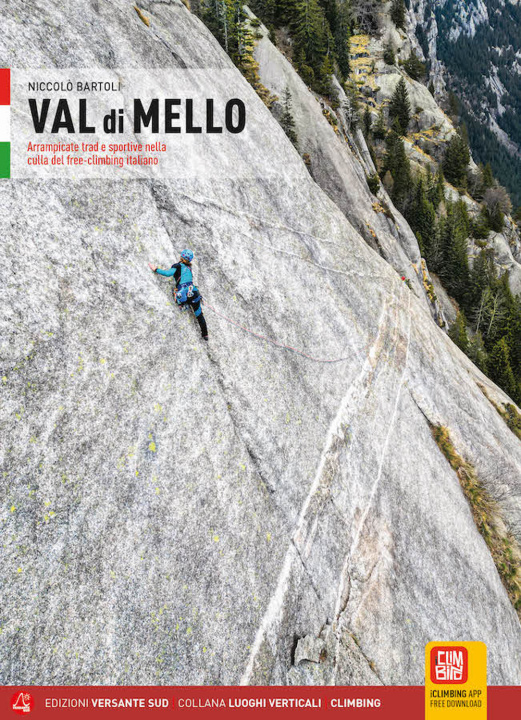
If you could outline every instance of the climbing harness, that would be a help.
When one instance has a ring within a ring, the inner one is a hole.
[[[174,294],[175,302],[180,305],[185,303],[194,296],[198,294],[198,288],[194,287],[193,283],[181,283],[178,287],[174,289]]]

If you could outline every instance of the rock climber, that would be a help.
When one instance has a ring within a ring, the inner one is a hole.
[[[208,341],[208,334],[206,321],[202,312],[201,305],[202,298],[198,289],[193,282],[193,277],[191,265],[194,255],[191,250],[187,249],[182,251],[179,262],[173,265],[167,270],[163,270],[149,263],[149,266],[152,271],[164,277],[173,277],[175,282],[174,297],[175,301],[178,305],[187,307],[191,306],[193,310],[200,327],[202,336],[205,341]]]

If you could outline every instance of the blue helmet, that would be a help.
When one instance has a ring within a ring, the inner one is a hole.
[[[185,260],[190,263],[192,262],[194,255],[194,254],[191,250],[187,249],[186,249],[181,252],[181,258]]]

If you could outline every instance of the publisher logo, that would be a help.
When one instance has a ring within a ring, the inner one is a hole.
[[[431,682],[438,684],[463,684],[467,682],[468,674],[468,653],[467,648],[460,646],[436,646],[431,649],[430,675]]]
[[[30,693],[25,691],[21,691],[16,693],[12,696],[11,703],[12,710],[16,713],[20,715],[25,715],[29,713],[33,710],[34,706],[34,702],[33,698]]]

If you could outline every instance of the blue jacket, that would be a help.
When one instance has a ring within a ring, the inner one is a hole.
[[[156,273],[165,277],[173,277],[177,289],[193,284],[193,276],[191,267],[181,262],[175,264],[168,270],[157,269]],[[194,285],[192,296],[186,299],[180,295],[177,296],[177,303],[184,305],[188,303],[192,305],[196,317],[202,316],[201,301],[201,296],[198,289]]]
[[[169,277],[173,276],[177,288],[181,285],[193,283],[193,275],[190,267],[183,263],[180,262],[175,264],[168,270],[157,269],[156,273],[162,276]]]

